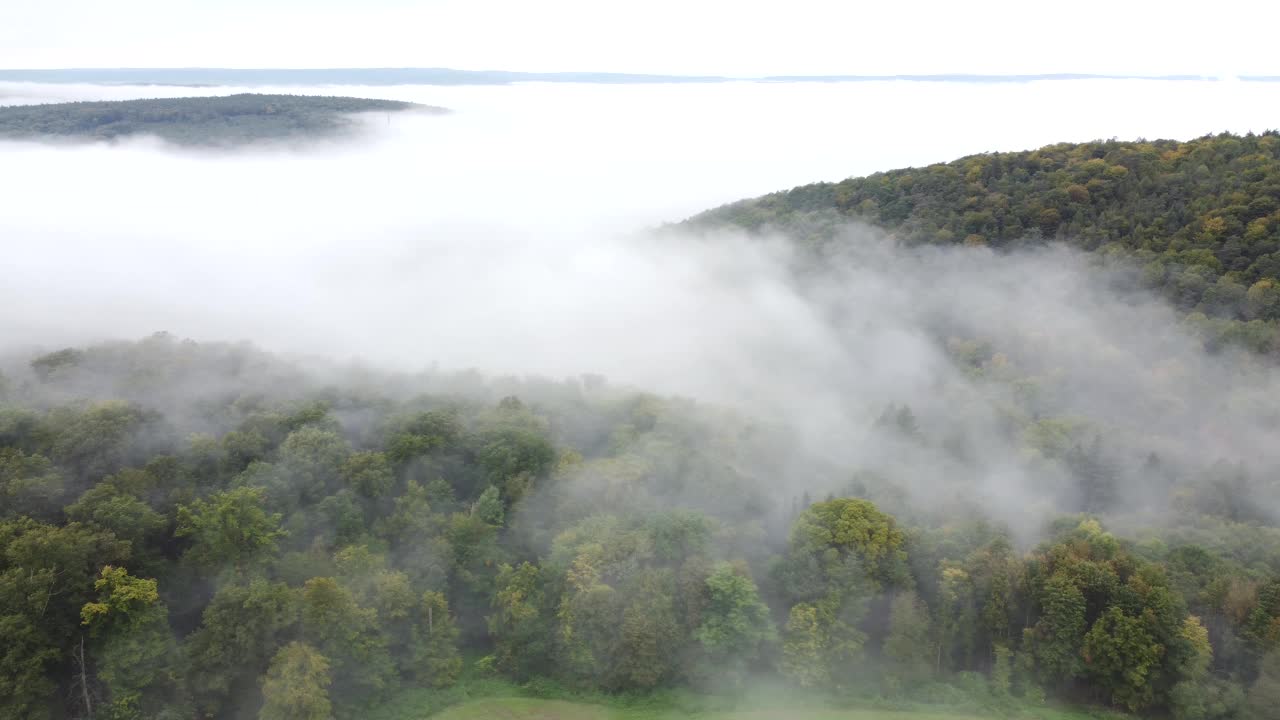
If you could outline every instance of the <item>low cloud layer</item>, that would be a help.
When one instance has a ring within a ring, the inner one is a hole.
[[[1180,85],[1156,83],[1152,104],[1129,115],[1049,118],[1044,124],[1027,123],[1055,94],[1088,93],[1104,105],[1128,91],[1114,82],[988,87],[764,85],[651,88],[381,88],[378,95],[453,107],[452,116],[375,118],[360,142],[232,153],[180,152],[146,139],[110,146],[0,145],[6,168],[0,181],[6,277],[0,288],[0,336],[4,351],[143,336],[160,330],[204,340],[251,340],[266,348],[401,369],[435,366],[561,377],[592,371],[635,386],[738,406],[763,419],[796,428],[798,451],[838,468],[864,467],[890,473],[922,501],[947,502],[947,481],[978,489],[1000,516],[1026,521],[1056,509],[1055,471],[1000,437],[1003,385],[966,376],[947,349],[948,340],[989,342],[1025,375],[1038,377],[1054,414],[1107,420],[1094,431],[1176,458],[1195,446],[1201,466],[1221,457],[1267,470],[1280,462],[1268,438],[1277,417],[1272,372],[1227,358],[1207,358],[1165,305],[1143,296],[1115,294],[1089,259],[1059,248],[1012,257],[964,249],[910,250],[895,247],[868,227],[848,227],[844,253],[820,272],[794,273],[798,258],[784,237],[651,235],[642,228],[740,197],[808,181],[949,158],[962,153],[1105,135],[1190,136],[1217,128],[1212,117],[1169,113],[1178,123],[1161,125]],[[878,438],[869,424],[889,404],[910,405],[926,432],[960,432],[976,460],[965,466]],[[1192,83],[1180,89],[1220,95],[1222,118],[1255,99],[1253,88]],[[81,89],[106,97],[191,93],[191,89]],[[47,87],[0,87],[0,97],[46,98]],[[1256,107],[1230,130],[1260,129]],[[1079,96],[1054,102],[1055,107],[1087,107]],[[322,88],[325,94],[370,95],[352,88]],[[1178,95],[1179,107],[1202,107]]]

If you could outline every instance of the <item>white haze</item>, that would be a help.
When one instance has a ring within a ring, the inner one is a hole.
[[[431,366],[562,377],[590,371],[645,388],[738,405],[796,426],[805,450],[837,462],[893,470],[903,450],[858,440],[869,416],[890,403],[910,403],[926,426],[984,390],[965,382],[930,332],[940,320],[1014,347],[1036,337],[1023,356],[1066,380],[1069,412],[1106,420],[1105,430],[1175,457],[1192,445],[1215,457],[1276,465],[1276,450],[1266,442],[1272,407],[1223,406],[1275,383],[1261,369],[1244,374],[1202,354],[1160,302],[1117,299],[1104,290],[1084,259],[1064,251],[1002,259],[982,252],[909,253],[891,248],[865,229],[850,228],[852,255],[825,277],[798,284],[789,273],[786,243],[735,237],[656,237],[639,230],[729,201],[809,182],[952,159],[965,154],[1108,137],[1188,138],[1219,131],[1262,131],[1280,114],[1277,86],[1260,83],[1092,81],[986,85],[920,83],[314,88],[305,92],[414,100],[455,110],[446,117],[374,116],[363,139],[302,149],[178,150],[148,139],[95,147],[0,143],[0,234],[6,265],[0,287],[0,348],[57,347],[100,339],[140,337],[161,330],[202,340],[252,340],[265,348],[409,369]],[[994,415],[968,419],[980,466],[963,471],[1009,516],[1029,520],[1028,497],[1052,512],[1054,474],[1027,464],[1012,448],[982,446]],[[224,93],[236,89],[0,85],[9,102]],[[951,468],[942,459],[913,467],[918,494],[935,494]]]

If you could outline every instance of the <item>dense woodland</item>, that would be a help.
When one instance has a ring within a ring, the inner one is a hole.
[[[992,712],[1057,700],[1186,719],[1270,717],[1280,694],[1280,531],[1252,498],[1274,496],[1276,486],[1221,462],[1162,472],[1172,504],[1165,517],[1125,536],[1107,531],[1108,518],[1124,516],[1121,486],[1133,471],[1056,423],[1049,406],[1006,426],[1007,437],[1086,491],[1034,540],[1015,538],[978,509],[915,510],[896,491],[897,480],[847,467],[836,490],[811,495],[803,464],[787,455],[785,430],[698,403],[615,388],[598,375],[562,380],[485,378],[473,373],[386,375],[353,368],[308,369],[242,345],[199,344],[160,336],[8,359],[0,394],[0,714],[8,718],[350,718],[410,687],[447,687],[465,672],[614,693],[679,686],[729,694],[764,677],[835,698],[881,696],[950,703],[979,697]],[[879,409],[866,419],[879,441],[964,456],[939,425],[901,405]],[[982,386],[1014,382],[991,352],[953,344],[954,359]],[[1150,454],[1142,462],[1147,473],[1164,461]]]
[[[975,155],[947,163],[874,174],[833,183],[819,183],[728,205],[696,217],[690,222],[702,227],[728,223],[754,229],[776,229],[820,245],[831,240],[850,219],[858,219],[891,230],[900,241],[916,244],[967,244],[1012,249],[1059,240],[1139,267],[1143,286],[1159,290],[1198,327],[1210,349],[1229,343],[1263,353],[1276,352],[1280,315],[1280,133],[1271,131],[1258,135],[1221,134],[1188,141],[1108,141],[1052,145],[1032,151]]]
[[[559,380],[430,371],[397,374],[284,359],[245,345],[203,344],[170,336],[0,355],[0,717],[23,719],[113,718],[343,719],[378,711],[406,690],[437,692],[479,676],[535,688],[628,695],[682,688],[726,698],[770,682],[837,703],[896,698],[1019,717],[1056,702],[1180,720],[1264,720],[1280,705],[1280,463],[1266,443],[1280,426],[1273,364],[1254,355],[1206,355],[1175,332],[1142,350],[1079,344],[1097,336],[1068,329],[978,328],[938,314],[926,326],[946,366],[914,394],[883,403],[848,392],[841,421],[816,441],[800,416],[773,417],[620,387],[594,374]],[[989,157],[807,188],[721,209],[697,220],[786,229],[820,248],[837,242],[848,217],[871,218],[907,241],[1017,247],[1058,237],[1141,267],[1135,276],[1191,314],[1190,331],[1224,327],[1209,346],[1275,332],[1273,263],[1280,249],[1278,135],[1173,143],[1100,143]],[[952,254],[921,272],[971,272]],[[982,249],[963,252],[991,265],[999,258]]]
[[[176,144],[226,146],[253,142],[328,137],[353,129],[352,114],[370,112],[443,111],[437,108],[390,100],[292,95],[239,94],[230,96],[81,102],[0,107],[0,139],[23,139],[108,140],[141,135],[151,135]]]

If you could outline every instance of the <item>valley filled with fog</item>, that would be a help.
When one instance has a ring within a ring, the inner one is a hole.
[[[1117,80],[447,86],[201,87],[0,83],[0,105],[261,93],[405,100],[450,111],[363,112],[355,134],[181,148],[152,136],[74,143],[75,125],[111,108],[26,116],[68,130],[56,142],[0,141],[0,244],[0,581],[6,644],[0,713],[23,717],[133,717],[286,718],[422,718],[453,704],[535,698],[659,708],[678,699],[680,713],[774,704],[792,718],[796,708],[904,701],[986,717],[1071,718],[1053,702],[1192,720],[1262,720],[1280,683],[1280,258],[1280,99],[1272,82]],[[132,120],[179,125],[178,139],[233,123],[196,103],[184,110],[134,103]],[[297,99],[232,99],[253,120]],[[871,175],[736,203],[791,187]]]
[[[1206,354],[1164,300],[1110,289],[1125,267],[1100,272],[1085,254],[1062,248],[1004,255],[980,249],[901,247],[876,228],[851,222],[841,230],[841,252],[818,274],[793,272],[802,263],[791,237],[724,229],[708,234],[654,228],[719,204],[801,183],[936,162],[979,151],[1024,149],[1057,140],[1088,140],[1102,134],[1189,138],[1215,130],[1261,130],[1276,101],[1257,83],[1110,80],[995,84],[917,83],[605,86],[533,84],[501,87],[323,87],[308,92],[392,98],[448,107],[446,116],[369,115],[363,135],[353,140],[227,150],[185,150],[150,139],[79,145],[4,143],[2,236],[11,249],[0,298],[5,351],[26,353],[162,331],[203,341],[250,341],[268,351],[389,370],[478,370],[487,374],[565,378],[593,372],[625,385],[732,406],[795,430],[799,450],[842,466],[909,463],[922,503],[931,505],[947,463],[857,439],[885,406],[905,403],[924,420],[965,424],[972,439],[999,436],[999,413],[960,411],[991,391],[965,377],[945,343],[980,339],[999,349],[1019,348],[1020,371],[1053,378],[1058,412],[1101,420],[1110,435],[1177,458],[1187,442],[1223,457],[1275,462],[1258,436],[1271,405],[1238,402],[1276,383],[1271,369],[1242,370]],[[992,461],[972,476],[999,516],[1033,531],[1058,499],[1013,448],[992,446],[978,453]],[[3,92],[22,101],[232,92],[240,88],[12,86]],[[1126,507],[1149,510],[1153,499],[1138,482]],[[1139,89],[1149,101],[1134,107],[1125,100]]]
[[[944,161],[968,154],[1114,136],[1187,139],[1211,132],[1263,130],[1280,108],[1266,83],[1099,80],[988,84],[904,82],[604,86],[540,84],[475,87],[385,87],[257,88],[0,84],[0,104],[261,92],[305,93],[409,100],[452,109],[447,117],[367,117],[368,131],[359,141],[221,152],[181,150],[148,140],[92,145],[0,144],[6,170],[0,178],[5,205],[0,234],[9,250],[0,329],[8,344],[49,345],[162,331],[206,339],[250,339],[270,349],[351,358],[402,368],[429,365],[558,375],[589,371],[649,384],[670,376],[658,359],[708,362],[707,341],[726,351],[742,334],[763,333],[780,310],[745,284],[718,282],[723,273],[756,272],[720,265],[750,262],[737,252],[660,250],[638,231],[737,199],[811,182]]]

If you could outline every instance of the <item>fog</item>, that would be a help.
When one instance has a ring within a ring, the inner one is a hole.
[[[946,502],[938,483],[956,472],[1013,516],[1028,518],[1028,496],[1048,515],[1056,501],[1053,472],[1007,447],[985,447],[1003,389],[969,381],[947,356],[939,326],[1010,349],[1025,372],[1053,377],[1053,401],[1064,414],[1108,419],[1098,430],[1176,457],[1193,442],[1206,456],[1271,465],[1280,459],[1264,439],[1275,409],[1234,402],[1275,384],[1270,372],[1203,355],[1163,303],[1138,296],[1116,297],[1088,260],[1060,248],[1007,258],[976,250],[907,252],[862,226],[847,229],[847,254],[802,282],[793,275],[794,253],[784,238],[651,234],[644,229],[733,200],[799,184],[953,159],[964,154],[1108,137],[1189,138],[1216,131],[1261,131],[1280,114],[1280,99],[1266,83],[1075,81],[988,85],[924,83],[318,88],[306,92],[413,100],[455,110],[447,117],[374,116],[355,141],[229,151],[179,150],[146,138],[109,145],[0,144],[4,281],[0,286],[0,343],[8,350],[140,337],[161,330],[202,340],[250,340],[267,349],[408,370],[430,366],[558,377],[597,372],[617,382],[736,406],[797,428],[800,449],[815,456],[907,476],[918,497]],[[869,423],[888,403],[910,404],[924,427],[960,426],[981,462],[962,470],[867,435]],[[40,86],[0,85],[0,102],[18,102],[229,93],[236,88]]]
[[[376,117],[360,142],[225,153],[178,151],[144,139],[108,147],[0,143],[5,170],[0,176],[0,229],[7,265],[0,330],[10,342],[54,344],[108,336],[135,336],[159,329],[213,339],[252,338],[271,348],[347,356],[403,366],[431,363],[555,374],[591,369],[618,375],[650,367],[656,345],[683,347],[710,331],[690,322],[704,291],[733,305],[741,288],[706,283],[693,256],[654,251],[631,233],[733,200],[800,184],[952,159],[973,152],[1023,149],[1057,141],[1136,136],[1188,138],[1219,130],[1262,130],[1280,109],[1280,99],[1266,83],[1083,81],[993,85],[948,83],[756,84],[665,86],[520,85],[505,87],[251,88],[261,92],[306,92],[405,99],[453,108],[449,117]],[[106,87],[0,84],[3,103],[225,93],[245,88]]]

